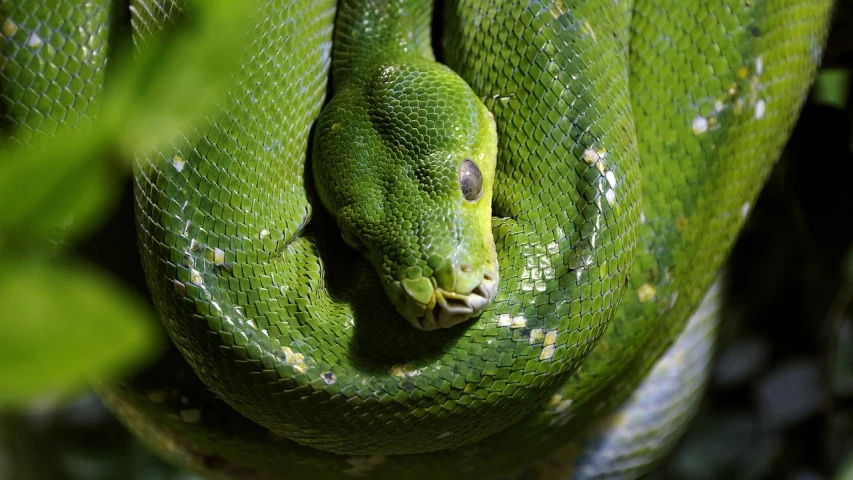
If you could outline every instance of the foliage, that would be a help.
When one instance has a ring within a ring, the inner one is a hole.
[[[208,113],[222,96],[232,70],[236,68],[245,39],[252,4],[225,0],[208,0],[191,3],[190,13],[170,35],[150,39],[141,50],[131,53],[129,40],[118,50],[100,105],[101,113],[90,129],[34,145],[7,145],[0,153],[0,268],[5,274],[0,281],[0,305],[4,305],[0,346],[0,405],[18,405],[46,394],[60,395],[81,389],[88,381],[105,379],[151,358],[158,348],[152,310],[125,287],[96,268],[69,261],[69,250],[108,216],[134,156],[168,144],[176,134]],[[125,248],[135,249],[132,241]]]

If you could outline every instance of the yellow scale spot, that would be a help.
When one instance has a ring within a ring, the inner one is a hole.
[[[43,45],[43,41],[42,40],[36,33],[32,33],[29,38],[27,42],[27,45],[29,48],[36,49],[42,46]]]
[[[547,347],[555,344],[557,339],[557,331],[555,330],[549,330],[545,335],[543,345]]]
[[[557,0],[551,4],[549,10],[553,17],[553,18],[557,19],[567,11],[567,8],[562,0]]]
[[[186,287],[184,283],[177,280],[174,280],[173,282],[176,293],[182,296],[186,296]]]
[[[171,163],[174,168],[180,173],[183,169],[186,163],[185,159],[180,155],[176,154],[173,158]]]
[[[219,248],[215,248],[214,251],[214,262],[218,265],[222,265],[225,261],[225,252]]]
[[[729,86],[729,87],[727,91],[728,95],[731,97],[737,96],[738,92],[738,86],[735,82]]]
[[[514,329],[521,328],[525,327],[527,323],[527,318],[522,315],[518,315],[520,316],[513,317],[512,320],[510,328]]]
[[[298,352],[294,353],[290,347],[284,346],[283,345],[282,350],[285,355],[285,359],[287,363],[301,363],[304,359],[304,355]]]
[[[474,385],[469,383],[470,384],[466,384],[465,388],[463,389],[463,393],[468,394],[473,393],[475,389]]]
[[[545,347],[544,347],[540,355],[539,359],[543,361],[546,360],[550,360],[553,356],[555,352],[555,348],[556,349],[554,345],[549,345]]]
[[[692,129],[695,135],[699,135],[706,132],[708,129],[708,122],[706,118],[700,115],[695,117],[692,123]]]
[[[742,66],[736,70],[736,74],[737,78],[742,80],[746,78],[748,74],[748,70],[746,66]]]
[[[600,174],[604,175],[608,172],[607,167],[607,163],[603,160],[607,152],[606,148],[601,147],[597,150],[590,148],[586,148],[582,154],[581,157],[587,164],[595,167]]]
[[[415,371],[411,364],[403,364],[401,365],[394,365],[390,368],[389,373],[392,376],[400,378],[413,375]]]
[[[531,330],[529,340],[529,344],[535,344],[543,341],[545,335],[542,329],[535,329]]]
[[[282,351],[285,355],[285,361],[290,365],[291,365],[295,374],[304,374],[307,370],[307,366],[304,362],[304,356],[302,353],[294,352],[290,347],[282,346]]]
[[[587,34],[591,36],[593,41],[597,43],[597,39],[594,31],[592,27],[588,21],[584,20],[583,28],[582,30]]]
[[[194,269],[191,269],[190,274],[190,278],[191,282],[198,285],[202,285],[203,283],[203,278],[200,272]]]
[[[656,290],[654,286],[648,283],[644,283],[646,284],[641,285],[637,290],[638,297],[641,303],[644,303],[654,299],[656,296]]]
[[[10,37],[14,35],[18,28],[15,22],[11,18],[7,18],[3,24],[2,29],[0,29],[0,33],[2,33],[6,38]]]
[[[615,175],[612,171],[607,171],[605,175],[605,177],[607,181],[611,188],[615,188],[617,183]]]
[[[336,132],[340,129],[341,125],[340,123],[335,123],[330,127],[331,132]]]
[[[509,314],[500,314],[498,318],[498,326],[510,326],[512,322],[512,320]]]
[[[688,224],[688,220],[687,217],[683,216],[679,216],[676,221],[676,230],[680,233],[682,233],[686,228]]]
[[[600,158],[596,151],[591,148],[588,148],[583,151],[582,157],[585,162],[590,165],[594,165]]]

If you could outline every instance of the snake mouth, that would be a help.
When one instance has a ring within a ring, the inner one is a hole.
[[[433,285],[431,296],[427,302],[419,301],[416,296],[407,291],[405,297],[405,303],[399,312],[416,328],[426,331],[452,327],[480,314],[496,296],[498,284],[498,276],[496,272],[484,272],[480,283],[468,292],[463,293],[452,291]]]

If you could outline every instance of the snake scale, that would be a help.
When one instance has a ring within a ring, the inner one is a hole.
[[[443,38],[439,65],[433,51],[433,4],[423,0],[297,0],[261,2],[242,67],[217,112],[166,150],[140,156],[133,175],[140,254],[155,305],[177,349],[141,378],[102,389],[103,396],[133,432],[173,461],[213,478],[408,478],[495,477],[514,474],[529,464],[540,478],[634,478],[664,453],[694,409],[706,375],[719,311],[715,279],[793,125],[821,56],[832,6],[831,0],[585,0],[447,0],[438,13]],[[31,143],[86,125],[105,79],[112,3],[103,0],[48,2],[9,0],[0,5],[2,129],[13,142]],[[137,46],[192,8],[176,0],[132,0],[129,13]],[[354,190],[356,213],[329,215],[327,197],[360,177],[369,180]],[[455,191],[456,172],[482,177],[483,191],[468,196],[468,178]],[[493,241],[498,271],[478,266]],[[466,257],[460,238],[485,246]],[[426,185],[445,196],[436,204],[424,193]],[[318,157],[354,161],[325,167]],[[492,300],[472,302],[454,289]],[[454,201],[465,213],[447,208]]]

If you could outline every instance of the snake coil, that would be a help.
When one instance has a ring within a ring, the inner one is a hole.
[[[374,478],[496,477],[554,454],[561,475],[577,478],[634,477],[663,452],[691,412],[702,389],[717,320],[715,278],[793,125],[819,61],[832,0],[596,1],[550,0],[448,0],[442,13],[444,63],[469,85],[498,128],[491,225],[501,281],[493,302],[475,320],[431,333],[412,329],[390,303],[373,266],[346,248],[333,222],[312,194],[307,155],[311,130],[325,102],[329,71],[335,63],[334,91],[340,92],[361,55],[385,56],[392,66],[401,50],[430,63],[432,3],[421,0],[275,0],[260,4],[251,43],[218,114],[184,135],[174,147],[139,160],[134,187],[140,254],[154,302],[177,350],[142,378],[103,390],[103,396],[134,432],[176,462],[215,478],[255,478],[368,476]],[[21,144],[73,129],[95,112],[89,106],[104,81],[110,6],[108,0],[56,2],[54,10],[35,0],[15,0],[2,3],[0,83],[4,133]],[[132,0],[131,15],[135,36],[154,35],[184,10],[179,0]],[[361,104],[391,126],[434,128],[458,101],[422,115],[381,103],[380,91]],[[373,136],[379,128],[355,114],[343,118]],[[414,81],[411,93],[445,87]],[[546,477],[555,463],[544,462],[538,472]],[[577,444],[596,425],[587,446]],[[619,414],[599,423],[627,400]]]

